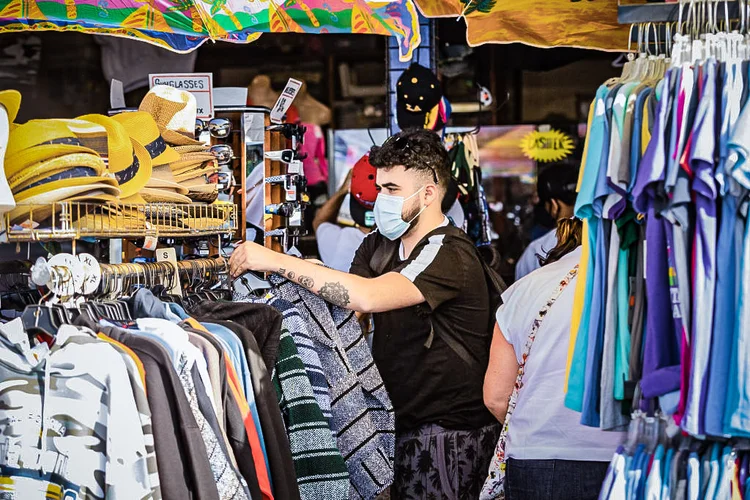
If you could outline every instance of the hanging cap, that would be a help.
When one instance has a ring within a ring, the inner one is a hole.
[[[399,127],[403,130],[415,128],[431,128],[429,121],[434,109],[440,104],[442,93],[440,83],[434,73],[427,68],[418,64],[412,64],[401,76],[397,83],[397,119]]]

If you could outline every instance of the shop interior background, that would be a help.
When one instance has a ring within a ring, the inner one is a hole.
[[[563,161],[579,164],[588,109],[598,83],[621,73],[619,54],[577,49],[539,49],[519,44],[489,45],[469,49],[465,41],[466,25],[453,19],[436,21],[439,72],[446,98],[457,108],[476,106],[478,84],[490,89],[495,102],[481,113],[453,113],[450,126],[465,129],[481,126],[480,141],[502,140],[502,136],[526,130],[525,125],[550,125],[569,134],[576,142],[576,151]],[[261,73],[270,77],[277,91],[291,76],[306,82],[311,95],[332,109],[332,123],[325,127],[329,159],[335,160],[335,137],[353,133],[363,138],[386,136],[386,38],[380,36],[275,34],[246,45],[207,42],[196,51],[194,72],[212,72],[215,86],[247,87]],[[109,107],[109,83],[104,76],[101,46],[91,34],[40,32],[0,35],[0,88],[16,88],[24,95],[18,122],[34,118],[67,117],[106,112]],[[550,168],[555,164],[536,164],[509,150],[506,157],[482,163],[485,188],[492,213],[496,247],[501,257],[503,275],[512,277],[514,262],[528,242],[548,223],[533,207],[535,176],[540,168]],[[135,107],[149,89],[144,87],[126,93],[126,103]],[[329,183],[332,189],[342,181],[340,165],[332,165]],[[311,236],[301,244],[303,253],[313,256],[317,250]],[[371,89],[365,97],[353,97],[352,87]]]

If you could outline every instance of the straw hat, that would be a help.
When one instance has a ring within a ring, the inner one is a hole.
[[[15,201],[3,169],[5,153],[10,132],[9,112],[3,111],[0,114],[0,220],[1,215],[15,207]],[[3,220],[0,221],[0,227],[4,226]]]
[[[53,201],[61,201],[65,200],[70,196],[74,196],[88,190],[97,189],[103,189],[108,193],[118,197],[122,194],[115,178],[110,176],[82,175],[81,176],[51,180],[52,181],[37,184],[15,193],[16,202],[22,202],[31,203],[39,202],[37,200],[42,198],[47,199],[43,195],[50,192],[65,192],[69,189],[70,193],[64,198],[60,198]]]
[[[218,167],[212,167],[206,167],[199,169],[191,170],[181,174],[175,175],[175,178],[178,183],[182,183],[189,180],[205,176],[207,177],[218,172],[219,171]]]
[[[139,111],[148,112],[155,120],[164,138],[168,143],[180,146],[203,144],[195,139],[195,124],[197,116],[197,104],[194,96],[188,92],[176,89],[170,86],[162,85],[155,85],[144,98],[139,107]]]
[[[208,152],[210,147],[202,144],[200,145],[174,146],[173,148],[178,154],[183,155],[189,153],[204,152]]]
[[[152,173],[152,177],[147,184],[146,187],[150,188],[165,189],[173,191],[183,195],[188,194],[188,189],[177,183],[172,172],[167,165],[160,165],[162,166],[155,167]]]
[[[140,193],[139,193],[147,203],[167,203],[188,204],[192,202],[192,200],[186,196],[175,191],[171,191],[164,189],[147,188],[142,189]]]
[[[9,215],[12,223],[16,223],[21,219],[28,216],[33,209],[35,222],[44,220],[52,214],[52,207],[47,205],[85,196],[87,200],[92,201],[97,200],[104,201],[120,195],[120,190],[112,183],[95,181],[104,178],[89,178],[85,183],[70,183],[80,179],[67,179],[54,186],[50,183],[51,190],[44,185],[25,191],[22,196],[17,195],[18,205]]]
[[[179,153],[167,145],[161,134],[160,129],[152,116],[145,112],[133,112],[129,113],[122,113],[114,116],[113,119],[122,124],[132,138],[146,149],[152,160],[152,166],[164,165],[179,160]]]
[[[195,152],[193,153],[186,153],[181,155],[178,161],[170,163],[170,167],[175,174],[180,173],[193,168],[196,168],[207,162],[216,162],[216,156],[209,152]]]
[[[9,121],[12,124],[15,120],[19,111],[21,102],[21,94],[16,90],[4,90],[0,92],[0,105],[6,108]]]
[[[78,118],[85,123],[92,123],[104,128],[106,132],[107,146],[108,170],[114,174],[120,184],[123,196],[128,196],[137,192],[143,187],[151,176],[152,168],[152,157],[133,135],[128,128],[115,119],[103,115],[91,114]],[[85,145],[88,145],[82,135],[86,129],[76,128],[72,124],[68,126],[75,132]]]
[[[62,120],[32,120],[11,130],[6,153],[5,166],[5,175],[10,178],[18,174],[24,169],[49,159],[73,153],[87,153],[93,155],[97,155],[96,151],[83,145]]]
[[[77,167],[86,167],[94,170],[97,176],[106,174],[106,165],[103,160],[99,156],[86,153],[72,153],[47,160],[31,166],[25,169],[18,174],[8,178],[11,189],[14,191],[20,190],[33,183],[40,180]]]

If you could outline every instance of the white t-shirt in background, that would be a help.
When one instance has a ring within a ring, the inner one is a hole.
[[[357,250],[366,236],[366,234],[359,229],[354,227],[343,227],[336,224],[328,223],[322,223],[318,228],[316,232],[316,238],[321,259],[327,266],[340,271],[348,272],[352,261]]]
[[[516,280],[519,280],[540,267],[538,255],[546,257],[548,252],[554,248],[557,244],[556,228],[543,236],[532,241],[523,253],[517,262],[515,276]]]
[[[506,451],[506,456],[521,460],[539,460],[548,459],[609,462],[616,447],[624,441],[627,433],[603,431],[580,424],[580,414],[564,407],[564,386],[571,318],[576,282],[575,277],[567,286],[545,317],[539,329],[525,366],[525,373],[516,408],[510,420]],[[497,311],[496,318],[500,329],[509,343],[513,346],[519,363],[535,318],[539,311],[552,296],[560,282],[580,259],[581,251],[580,247],[558,261],[536,270],[507,289],[503,295],[503,303]]]

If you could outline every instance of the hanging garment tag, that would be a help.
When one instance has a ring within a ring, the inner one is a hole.
[[[126,103],[124,93],[123,83],[116,79],[112,79],[110,86],[110,108],[114,110],[121,109],[126,107]]]
[[[291,78],[290,78],[274,106],[270,115],[270,121],[273,123],[282,123],[284,117],[291,106],[299,91],[302,85],[301,81]]]
[[[157,262],[168,262],[172,264],[174,268],[175,274],[170,283],[166,278],[162,284],[170,290],[170,294],[182,296],[179,277],[179,269],[177,263],[175,248],[163,248],[156,251]]]

